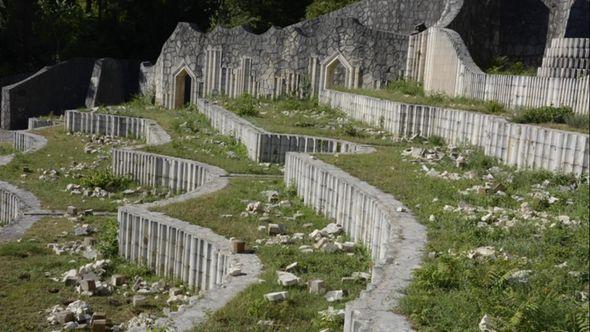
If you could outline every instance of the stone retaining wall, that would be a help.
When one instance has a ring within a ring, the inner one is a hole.
[[[525,107],[564,106],[570,107],[578,114],[587,114],[590,107],[590,79],[588,75],[577,78],[500,75],[490,75],[483,72],[473,61],[461,37],[454,30],[435,28],[431,28],[420,34],[411,36],[409,44],[406,71],[406,78],[412,80],[423,82],[425,91],[432,93],[441,92],[454,97],[464,97],[489,101],[493,100],[511,108]],[[580,49],[576,52],[576,59],[588,61],[587,47],[584,39],[576,39],[572,42]]]
[[[184,194],[165,200],[141,205],[131,205],[120,207],[118,211],[119,233],[118,232],[119,254],[130,261],[147,266],[158,275],[178,279],[192,288],[208,291],[197,302],[183,306],[176,312],[168,313],[166,318],[158,320],[157,324],[170,329],[181,331],[189,330],[206,319],[207,313],[217,311],[239,293],[255,282],[262,267],[258,258],[254,255],[235,254],[231,252],[230,241],[208,229],[169,217],[161,213],[149,211],[152,208],[159,207],[196,198],[222,189],[228,185],[227,173],[219,168],[194,161],[126,149],[112,149],[112,162],[113,172],[118,175],[129,175],[142,185],[167,188]],[[109,115],[68,111],[66,115],[66,128],[71,131],[79,131],[101,134],[141,137],[145,138],[149,145],[163,144],[170,141],[170,136],[156,123],[151,120]],[[239,267],[244,275],[234,277],[227,275],[231,267]]]
[[[405,137],[420,135],[424,137],[440,136],[449,144],[467,144],[481,147],[486,155],[498,158],[507,164],[522,168],[543,169],[577,174],[588,173],[589,167],[590,140],[588,135],[584,134],[510,122],[501,117],[472,112],[425,106],[399,103],[365,96],[326,90],[321,94],[321,101],[341,110],[354,119],[382,128],[391,133]]]
[[[136,181],[142,185],[154,187],[163,187],[171,190],[174,192],[189,192],[218,177],[224,176],[226,173],[221,169],[208,165],[190,160],[171,157],[138,151],[123,149],[112,149],[112,167],[114,175],[125,176],[131,176]]]
[[[243,143],[247,148],[249,157],[253,160],[259,162],[266,162],[283,164],[285,161],[285,153],[290,152],[325,153],[360,153],[373,151],[369,146],[349,142],[341,140],[292,134],[283,134],[271,133],[257,127],[235,114],[219,106],[199,98],[197,105],[200,112],[210,119],[212,127],[218,130],[222,134],[234,137]]]
[[[155,121],[148,119],[122,116],[92,112],[83,112],[72,110],[65,111],[65,127],[68,132],[81,132],[89,134],[95,134],[122,137],[144,139],[148,145],[157,145],[166,143],[172,140],[170,137]]]
[[[399,298],[403,296],[402,291],[409,283],[412,270],[420,265],[421,250],[426,242],[425,230],[410,213],[396,211],[398,207],[406,211],[402,204],[389,195],[333,166],[322,162],[308,155],[299,153],[287,153],[285,168],[285,183],[295,185],[299,196],[319,213],[336,220],[353,240],[367,246],[370,250],[374,265],[372,273],[372,281],[357,299],[346,304],[345,331],[407,331],[412,329],[404,317],[392,312]]]

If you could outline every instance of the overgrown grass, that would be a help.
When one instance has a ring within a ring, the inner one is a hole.
[[[427,105],[473,111],[489,114],[501,115],[506,113],[504,106],[494,101],[482,101],[460,97],[450,97],[440,93],[430,94],[426,94],[421,84],[413,81],[398,80],[390,82],[385,89],[351,89],[339,88],[335,90],[349,93],[365,95],[377,98],[399,102],[413,104]]]
[[[513,122],[520,123],[542,124],[560,129],[573,129],[588,133],[590,126],[590,119],[588,115],[581,115],[575,114],[571,108],[567,107],[549,107],[529,108],[517,111],[515,113],[511,119]]]
[[[349,119],[343,112],[318,103],[317,100],[308,99],[304,100],[292,98],[284,98],[276,100],[264,99],[253,99],[249,96],[236,99],[221,98],[217,100],[227,109],[245,118],[251,123],[268,131],[278,133],[297,134],[333,138],[372,144],[381,145],[389,136],[385,131],[373,129],[369,126],[358,121]],[[253,115],[243,114],[242,109],[254,107]]]
[[[123,294],[125,290],[120,288],[110,296],[82,296],[76,293],[73,286],[66,286],[61,281],[62,274],[70,269],[78,268],[89,261],[79,255],[56,255],[46,248],[48,243],[58,243],[82,239],[73,235],[74,224],[64,218],[45,218],[33,225],[20,242],[13,242],[0,245],[0,309],[0,323],[3,331],[35,331],[56,329],[47,323],[45,310],[55,305],[68,303],[79,298],[89,304],[94,312],[104,312],[113,323],[117,324],[128,320],[142,311],[152,313],[160,313],[165,305],[166,296],[160,296],[159,301],[150,296],[148,304],[140,309],[134,308]],[[147,280],[155,281],[160,280],[144,268],[127,263],[115,256],[106,276],[113,274],[123,274],[131,278],[138,275]],[[105,227],[116,227],[116,221],[108,218],[89,217],[84,222],[93,225],[99,229],[99,236],[102,238],[109,233],[103,231]],[[54,281],[50,278],[58,278],[60,282]]]
[[[69,205],[74,205],[81,209],[93,209],[103,211],[115,211],[117,207],[115,200],[121,198],[120,195],[115,195],[110,198],[102,198],[85,197],[81,195],[73,195],[65,190],[68,183],[81,184],[85,183],[89,185],[99,184],[104,185],[109,183],[93,183],[110,172],[110,153],[107,148],[102,155],[98,153],[90,154],[84,151],[85,144],[81,136],[67,135],[62,127],[52,127],[36,132],[49,140],[47,146],[36,152],[25,154],[17,154],[13,161],[5,166],[0,166],[0,180],[6,181],[31,192],[39,198],[45,208],[62,210]],[[70,172],[68,177],[66,173],[76,164],[82,163],[91,164],[96,163],[96,169],[89,168]],[[137,187],[137,184],[127,180],[117,184],[117,188],[110,188],[120,190]],[[57,170],[58,176],[54,179],[49,178],[45,180],[40,179],[44,171]],[[128,199],[135,199],[134,195]]]
[[[15,153],[16,151],[11,143],[4,143],[0,142],[0,156],[9,155]]]
[[[353,89],[337,88],[336,90],[348,93],[357,94],[388,100],[405,103],[457,109],[477,112],[502,116],[513,122],[537,124],[546,127],[567,130],[579,131],[587,133],[589,128],[589,120],[588,115],[575,115],[568,107],[545,107],[524,109],[507,109],[501,104],[495,101],[483,101],[471,99],[463,97],[450,97],[442,93],[428,94],[425,93],[421,84],[416,82],[400,80],[402,81],[393,81],[384,89]]]
[[[227,136],[221,135],[211,127],[207,118],[192,107],[176,110],[169,110],[151,105],[147,105],[141,100],[136,100],[132,103],[114,108],[101,108],[100,112],[136,117],[149,118],[157,122],[172,136],[173,142],[159,146],[148,146],[143,149],[149,152],[193,160],[220,167],[232,173],[275,174],[280,172],[278,167],[261,165],[250,160],[247,155],[246,147],[238,141]]]
[[[448,158],[434,167],[438,171],[462,172],[472,170],[478,174],[477,179],[452,181],[425,175],[418,164],[401,156],[404,148],[421,144],[415,142],[405,145],[378,148],[377,153],[366,155],[318,156],[323,159],[393,195],[413,210],[419,221],[428,227],[428,242],[422,267],[415,272],[413,281],[397,310],[409,316],[419,331],[477,331],[479,321],[486,314],[495,319],[497,330],[516,331],[581,331],[581,325],[588,324],[589,256],[589,195],[588,184],[573,177],[546,172],[516,171],[502,166],[503,172],[492,180],[493,186],[500,186],[506,195],[475,193],[464,195],[458,192],[484,182],[480,177],[487,174],[487,168],[500,164],[478,152],[471,156],[465,170],[458,170]],[[521,204],[510,196],[519,195],[542,216],[527,220],[516,218],[512,212],[505,212],[509,217],[518,219],[513,227],[478,227],[483,211],[471,216],[461,212],[445,211],[444,205],[456,207],[460,204],[490,208],[519,209]],[[479,260],[465,258],[465,252],[481,246],[493,246],[498,250],[496,259]],[[535,185],[549,180],[546,191],[560,200],[550,205],[530,195]],[[524,284],[516,284],[508,281],[510,274],[519,270],[532,270],[530,281]],[[567,226],[553,219],[563,214],[580,222],[580,226]],[[553,220],[545,223],[542,218]]]
[[[366,285],[360,282],[352,284],[343,284],[341,278],[358,271],[369,271],[370,260],[366,251],[358,247],[353,257],[340,253],[331,254],[320,252],[305,255],[298,250],[299,245],[312,243],[307,239],[287,245],[258,245],[255,240],[266,238],[265,234],[257,229],[259,225],[265,225],[270,222],[284,224],[290,234],[300,232],[307,234],[314,229],[324,227],[329,221],[303,206],[302,202],[278,180],[267,180],[239,178],[232,180],[228,188],[216,193],[200,198],[168,206],[159,210],[173,217],[206,227],[228,238],[235,237],[245,240],[248,248],[253,248],[264,265],[264,271],[261,276],[261,283],[251,286],[236,297],[223,308],[211,316],[206,323],[195,329],[199,331],[231,331],[262,330],[266,328],[256,324],[260,320],[274,320],[273,330],[315,331],[325,328],[341,329],[341,322],[326,322],[319,319],[318,311],[327,309],[329,305],[322,296],[309,294],[305,286],[283,287],[276,283],[276,271],[284,268],[294,262],[300,263],[294,273],[305,282],[311,279],[323,279],[330,290],[344,289],[350,292],[345,301],[355,298]],[[279,190],[281,200],[290,200],[293,205],[289,208],[275,208],[269,215],[270,221],[259,221],[260,215],[243,218],[239,214],[245,210],[247,201],[265,201],[265,197],[261,192],[266,190]],[[271,304],[263,298],[264,293],[288,290],[289,300],[279,304]],[[290,217],[300,210],[304,215],[296,220],[287,221],[285,217]],[[333,305],[337,308],[343,308],[345,303],[341,302]],[[313,227],[303,228],[305,223],[311,223]]]

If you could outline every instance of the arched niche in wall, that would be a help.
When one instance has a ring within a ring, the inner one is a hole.
[[[358,87],[359,81],[359,69],[351,65],[351,64],[342,54],[338,52],[321,62],[321,85],[322,89],[329,89],[337,87],[350,88],[354,88]]]
[[[198,83],[196,79],[196,75],[186,66],[183,66],[175,72],[173,80],[173,102],[170,108],[181,108],[196,101]]]

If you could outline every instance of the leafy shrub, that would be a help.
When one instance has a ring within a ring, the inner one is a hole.
[[[358,130],[353,124],[349,123],[348,123],[342,127],[342,132],[346,135],[352,137],[360,137],[361,135],[361,134]]]
[[[566,123],[566,119],[574,114],[571,108],[567,107],[554,107],[546,106],[548,107],[533,108],[529,108],[524,110],[520,113],[516,115],[511,120],[518,123],[547,123],[551,122],[556,123]]]
[[[244,94],[238,98],[229,101],[230,107],[232,109],[240,116],[249,116],[254,117],[259,115],[259,111],[258,111],[255,98],[248,94]]]
[[[98,239],[96,248],[98,252],[102,254],[104,258],[112,259],[118,257],[118,225],[116,219],[107,219],[101,226]]]
[[[119,191],[125,189],[134,182],[133,180],[127,177],[123,177],[114,175],[110,170],[95,170],[84,176],[83,177],[80,184],[84,187],[89,188],[99,187],[108,191]]]
[[[428,142],[435,146],[444,146],[445,144],[445,140],[441,136],[433,135],[428,138]]]
[[[484,107],[485,107],[486,112],[490,114],[497,114],[504,113],[505,109],[503,105],[496,101],[488,101],[490,102],[486,102]]]

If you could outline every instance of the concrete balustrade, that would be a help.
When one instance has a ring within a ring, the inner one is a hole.
[[[0,225],[7,224],[11,223],[16,220],[21,212],[22,203],[14,192],[10,191],[6,188],[4,188],[0,182]]]
[[[365,145],[353,143],[342,140],[291,134],[283,134],[271,133],[257,127],[230,111],[201,98],[197,103],[198,110],[210,119],[212,127],[216,129],[225,135],[232,136],[241,142],[247,147],[249,158],[257,162],[263,162],[283,164],[285,161],[285,153],[290,152],[325,153],[360,153],[372,151],[371,148]]]
[[[319,213],[335,220],[355,242],[362,243],[370,249],[374,263],[371,282],[357,299],[346,304],[345,331],[406,331],[412,329],[404,317],[392,312],[402,294],[402,290],[408,286],[412,270],[420,265],[421,250],[426,242],[425,230],[410,213],[396,211],[403,205],[391,196],[333,166],[317,160],[306,154],[298,153],[287,153],[284,178],[285,183],[295,185],[299,196]]]
[[[324,90],[319,98],[322,102],[341,110],[354,119],[376,126],[401,137],[410,137],[414,135],[420,135],[424,137],[440,136],[449,144],[468,144],[482,148],[486,155],[498,158],[506,164],[528,169],[543,169],[568,173],[581,174],[589,172],[590,135],[579,133],[559,130],[530,125],[513,123],[501,117],[472,112],[426,106],[405,104],[364,96],[330,90]]]
[[[32,213],[41,210],[40,201],[32,194],[8,183],[0,181],[0,226],[3,226],[0,232],[0,243],[17,239],[21,237],[27,229],[31,227],[40,218]]]

